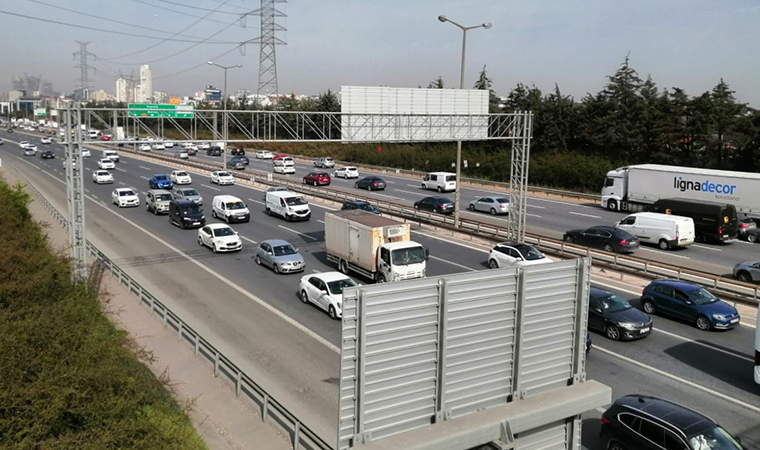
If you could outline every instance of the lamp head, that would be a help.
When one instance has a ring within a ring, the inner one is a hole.
[[[207,64],[211,65],[215,64],[211,61],[208,61]]]
[[[446,16],[444,15],[439,15],[438,18],[439,21],[442,22],[447,22],[448,20]]]
[[[485,23],[482,25],[484,29],[490,29],[492,27],[492,23],[488,22],[490,23]]]

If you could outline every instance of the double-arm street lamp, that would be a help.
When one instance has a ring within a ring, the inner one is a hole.
[[[489,29],[493,26],[490,22],[474,26],[463,26],[449,19],[443,15],[439,15],[438,20],[442,22],[448,22],[460,28],[463,32],[460,78],[460,84],[459,89],[464,89],[465,67],[466,41],[467,31],[472,29],[479,28]],[[456,227],[459,227],[460,209],[460,188],[461,166],[462,140],[458,140],[457,143],[456,170],[455,209],[454,222]]]
[[[228,136],[228,114],[226,113],[227,109],[227,98],[228,94],[227,89],[227,72],[229,69],[240,68],[243,66],[240,64],[229,66],[223,66],[208,60],[208,64],[216,66],[224,70],[223,104],[223,111],[224,109],[223,118],[223,139],[225,142],[225,146],[222,150],[223,156],[223,167],[226,171],[227,155],[227,151],[226,147]]]

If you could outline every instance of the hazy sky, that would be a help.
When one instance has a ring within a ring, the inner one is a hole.
[[[588,92],[597,92],[628,54],[642,78],[651,75],[660,88],[680,86],[693,96],[713,88],[722,76],[742,101],[760,109],[760,2],[756,0],[531,0],[376,0],[295,0],[277,5],[287,16],[277,21],[288,30],[277,35],[288,44],[276,47],[280,92],[314,94],[346,85],[383,85],[397,87],[424,87],[440,74],[448,87],[458,86],[462,31],[436,20],[441,13],[465,26],[491,21],[494,28],[469,31],[465,86],[471,87],[484,64],[497,92],[504,95],[519,82],[535,85],[548,92],[557,82],[563,92],[579,98]],[[172,95],[191,95],[208,84],[222,85],[222,70],[203,64],[211,58],[224,65],[243,64],[243,68],[229,71],[229,91],[241,88],[256,89],[259,50],[256,44],[246,46],[245,55],[232,44],[216,45],[161,41],[74,28],[0,14],[0,90],[8,91],[12,74],[42,74],[60,91],[72,91],[80,74],[72,53],[78,50],[77,40],[92,41],[88,49],[97,56],[91,84],[114,94],[117,71],[139,74],[138,64],[153,60],[154,89],[167,91]],[[8,0],[0,2],[0,10],[87,26],[144,35],[192,39],[196,38],[240,42],[257,37],[259,17],[249,17],[244,28],[236,15],[183,7],[177,4],[237,13],[257,8],[260,1],[246,0]],[[48,7],[45,3],[104,17],[100,19]],[[147,28],[138,28],[113,22],[119,21]],[[174,75],[199,63],[201,67]]]

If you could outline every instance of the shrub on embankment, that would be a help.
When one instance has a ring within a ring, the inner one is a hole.
[[[178,405],[164,385],[168,380],[159,381],[129,348],[126,333],[116,329],[104,314],[95,288],[84,283],[72,284],[69,280],[69,267],[65,259],[50,250],[44,230],[33,221],[27,207],[29,197],[20,186],[10,187],[0,179],[0,449],[69,449],[88,450],[117,449],[206,449],[205,445],[192,426],[183,408]]]

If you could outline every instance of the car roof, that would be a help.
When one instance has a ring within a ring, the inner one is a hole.
[[[225,201],[243,201],[239,198],[231,195],[218,195],[214,197],[214,200]]]
[[[172,200],[172,202],[179,206],[190,205],[196,205],[194,204],[196,203],[191,200],[187,200],[181,199],[183,200]]]
[[[163,174],[155,174],[152,176],[156,178],[163,177],[167,177],[167,175]]]
[[[650,415],[665,421],[675,426],[684,432],[685,436],[693,436],[705,430],[715,427],[717,423],[709,417],[688,408],[672,402],[658,398],[639,395],[630,395],[619,398],[614,404],[621,405],[636,410],[642,411]]]
[[[205,225],[212,229],[228,228],[232,228],[230,226],[224,223],[213,223]]]
[[[351,279],[346,275],[337,271],[318,273],[308,276],[310,277],[314,276],[326,282],[339,281],[337,280]]]
[[[261,244],[266,243],[272,246],[276,246],[291,245],[288,241],[281,239],[270,239],[262,242],[263,243]]]
[[[348,201],[344,202],[344,204],[348,204],[363,205],[367,204],[367,205],[371,204],[367,201],[359,200],[355,200],[353,201]]]
[[[445,197],[435,196],[431,196],[433,197],[428,197],[426,198],[431,198],[438,201],[453,202],[453,201]]]
[[[613,293],[609,291],[602,289],[594,287],[590,287],[590,297],[595,298],[602,298],[611,296]]]
[[[650,285],[656,284],[660,284],[665,285],[683,290],[694,290],[702,288],[699,285],[692,283],[679,280],[667,279],[663,279],[659,280],[651,281]]]
[[[135,192],[135,189],[129,188],[130,187],[127,187],[123,188],[116,188],[115,190],[119,192],[126,191],[130,191]]]
[[[154,194],[154,195],[163,194],[168,194],[170,193],[166,190],[162,189],[152,189],[147,192]]]

